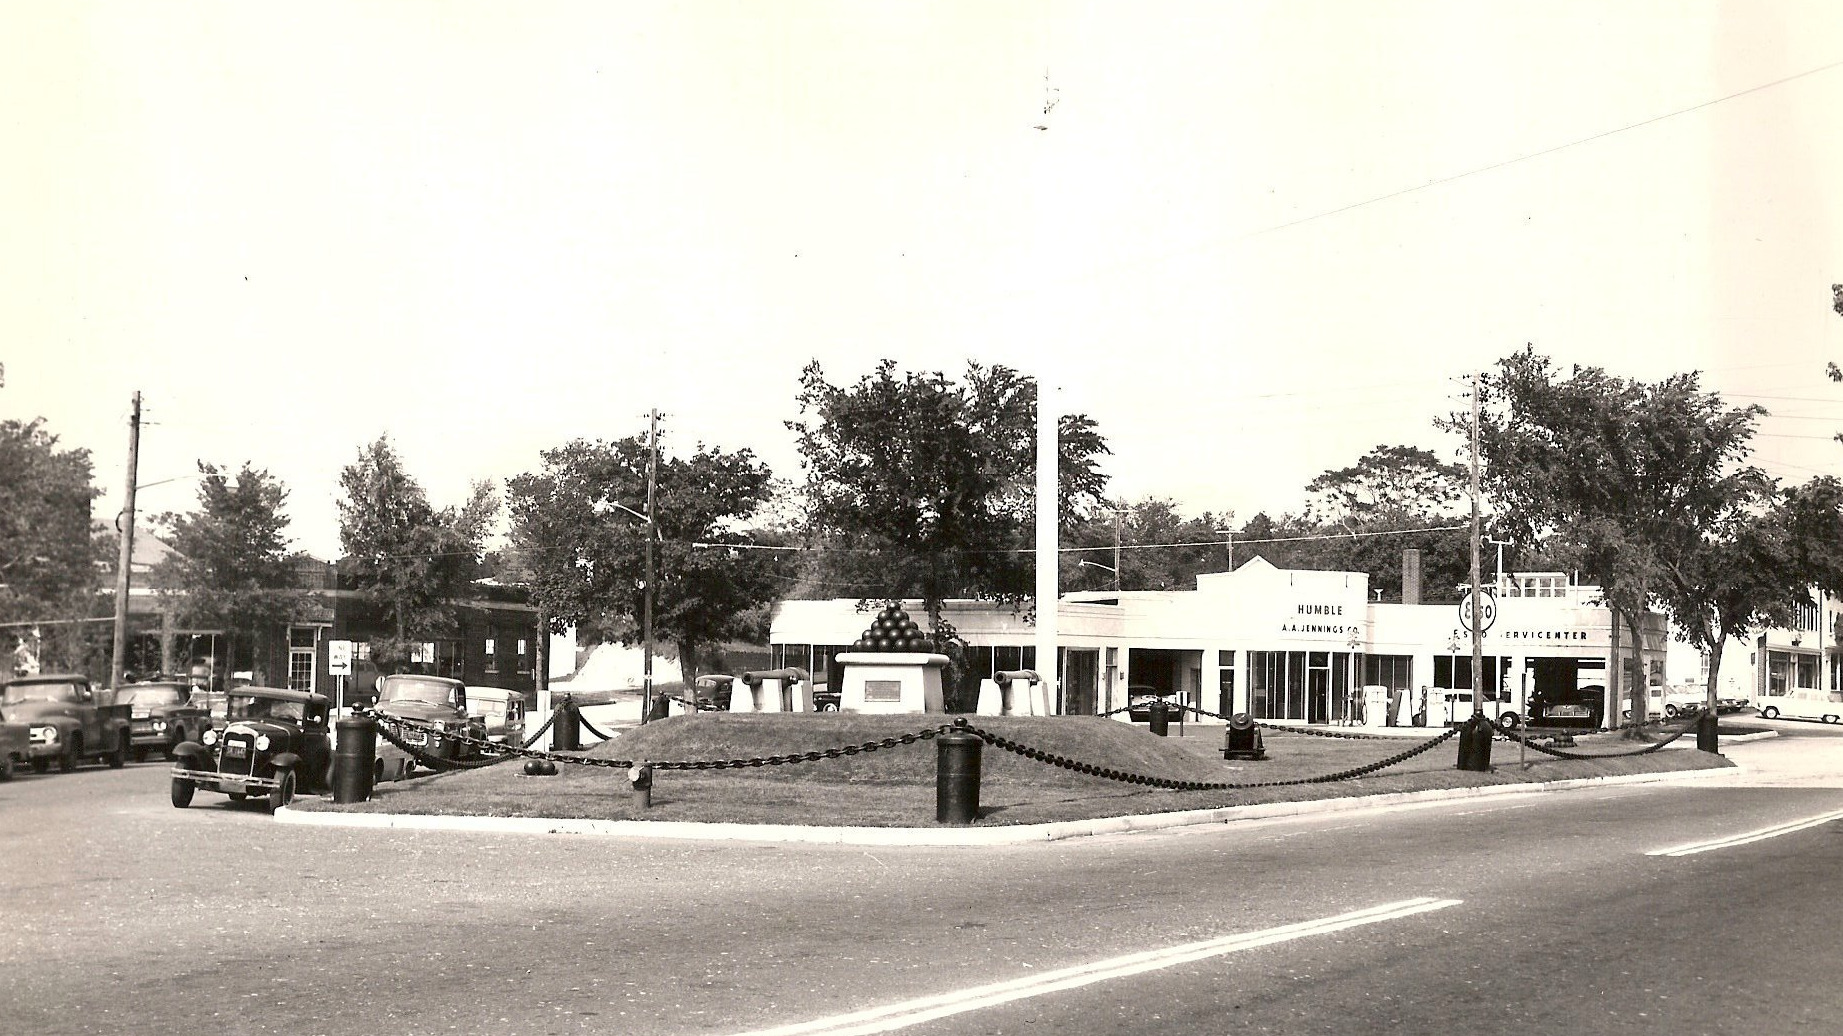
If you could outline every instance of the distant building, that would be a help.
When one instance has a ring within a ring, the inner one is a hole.
[[[1375,603],[1365,573],[1277,569],[1259,557],[1231,572],[1201,574],[1195,591],[1073,592],[1059,601],[1056,713],[1083,715],[1108,713],[1126,706],[1130,688],[1147,687],[1224,716],[1245,711],[1259,719],[1323,723],[1352,722],[1381,697],[1391,711],[1430,724],[1442,722],[1472,685],[1470,636],[1453,604]],[[1650,614],[1642,656],[1615,626],[1595,587],[1573,585],[1563,573],[1511,576],[1496,596],[1495,617],[1483,637],[1483,681],[1498,711],[1521,708],[1534,694],[1553,701],[1587,695],[1595,722],[1622,715],[1607,678],[1616,657],[1626,668],[1625,689],[1639,682],[1661,703],[1667,633],[1663,615]],[[788,601],[776,605],[771,628],[772,664],[806,667],[817,686],[834,679],[836,655],[854,643],[873,617],[850,600]],[[968,646],[955,689],[964,702],[994,670],[1037,669],[1032,627],[1009,607],[976,601],[950,601],[945,614]],[[921,604],[908,605],[920,622]]]

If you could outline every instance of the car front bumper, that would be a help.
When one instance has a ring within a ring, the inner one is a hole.
[[[191,781],[199,787],[224,793],[260,791],[266,792],[278,788],[280,783],[278,778],[231,774],[225,774],[218,771],[203,771],[174,767],[171,772],[172,779]]]

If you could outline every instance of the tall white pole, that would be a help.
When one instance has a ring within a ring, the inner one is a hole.
[[[1038,384],[1036,463],[1036,488],[1037,498],[1035,548],[1036,570],[1035,587],[1036,605],[1035,668],[1042,680],[1046,700],[1054,710],[1058,702],[1057,643],[1057,603],[1059,595],[1059,466],[1058,433],[1060,406],[1060,388],[1039,372]]]

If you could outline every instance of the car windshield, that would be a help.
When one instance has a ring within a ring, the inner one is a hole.
[[[48,701],[53,702],[78,700],[78,686],[75,682],[52,681],[46,682],[15,683],[7,685],[0,694],[0,702],[9,705],[32,701]]]
[[[187,700],[188,695],[186,689],[178,685],[159,685],[128,689],[126,700],[129,704],[146,707],[181,704]]]
[[[483,716],[497,716],[505,714],[507,709],[505,702],[489,699],[475,699],[472,703],[472,708]]]
[[[233,693],[229,698],[229,719],[234,720],[282,720],[300,723],[303,715],[303,703],[266,697],[242,696]]]
[[[383,683],[379,703],[412,701],[439,706],[461,707],[464,703],[461,687],[444,681],[396,678],[387,678]]]

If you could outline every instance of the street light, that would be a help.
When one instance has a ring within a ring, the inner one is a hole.
[[[1117,568],[1094,562],[1085,560],[1078,562],[1078,567],[1092,567],[1111,573],[1114,577],[1114,591],[1119,593],[1120,587],[1119,572]]]
[[[1503,557],[1503,548],[1512,544],[1513,541],[1493,539],[1488,537],[1483,541],[1493,545],[1497,548],[1496,555],[1496,567],[1497,571],[1495,585],[1500,594],[1504,593],[1503,574],[1504,570]]]

